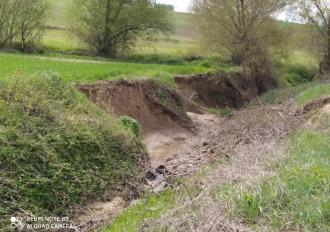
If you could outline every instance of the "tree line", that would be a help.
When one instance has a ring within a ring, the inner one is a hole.
[[[266,73],[270,73],[272,64],[271,51],[283,49],[286,42],[285,37],[274,18],[275,15],[289,5],[295,7],[304,23],[312,25],[317,31],[317,35],[320,39],[321,52],[320,72],[325,73],[330,72],[330,0],[194,0],[193,9],[204,43],[214,51],[221,53],[224,49],[230,52],[233,63],[240,65],[248,72],[261,77]],[[135,45],[139,38],[148,38],[152,35],[159,33],[168,33],[172,27],[168,16],[169,6],[158,4],[153,0],[73,0],[70,10],[71,31],[99,55],[113,57],[129,52]],[[25,51],[37,45],[46,27],[46,19],[50,6],[48,0],[0,0],[0,48],[17,48]]]
[[[280,12],[288,9],[289,5],[299,17],[300,22],[310,25],[317,31],[313,34],[314,39],[318,38],[318,47],[321,60],[319,68],[321,74],[330,72],[330,0],[194,0],[194,11],[198,20],[202,37],[208,46],[220,52],[224,48],[230,52],[232,57],[232,62],[241,65],[248,70],[256,75],[271,73],[271,65],[270,51],[283,48],[286,37],[280,29],[278,23],[276,23],[274,16]]]
[[[48,5],[47,1],[41,0],[0,0],[0,48],[19,48],[23,50],[26,50],[32,47],[42,34],[46,12]]]

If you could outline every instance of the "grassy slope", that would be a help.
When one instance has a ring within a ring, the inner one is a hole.
[[[69,86],[63,83],[57,75],[45,75],[28,78],[18,75],[11,81],[0,84],[0,190],[0,231],[9,231],[9,216],[27,216],[26,212],[35,216],[56,215],[61,216],[70,214],[70,207],[84,203],[87,199],[101,197],[104,193],[116,189],[120,186],[126,186],[137,187],[137,192],[145,169],[137,164],[144,158],[143,146],[137,137],[126,127],[81,96]]]
[[[268,231],[330,231],[330,200],[329,196],[330,188],[330,119],[329,115],[323,115],[322,122],[322,127],[310,129],[305,129],[296,133],[290,138],[288,151],[282,158],[272,165],[276,174],[271,177],[266,177],[256,184],[247,188],[233,184],[218,189],[215,194],[219,200],[229,202],[228,204],[232,206],[230,212],[233,218],[242,220],[255,230]],[[283,98],[283,96],[294,95],[298,106],[312,101],[324,96],[330,96],[330,90],[329,85],[311,83],[311,84],[299,86],[284,90],[280,89],[275,92],[276,98]]]
[[[59,28],[65,28],[68,26],[67,23],[67,12],[69,9],[70,5],[72,2],[72,0],[49,0],[50,6],[49,15],[48,13],[46,24],[48,25],[47,26]]]
[[[330,85],[328,84],[322,84],[314,86],[313,87],[306,90],[300,93],[297,99],[297,101],[299,105],[303,105],[305,104],[321,97],[330,96]]]
[[[243,218],[243,221],[255,230],[278,231],[329,231],[330,227],[330,206],[329,202],[330,180],[330,139],[329,134],[315,131],[303,131],[294,135],[290,143],[291,148],[285,158],[277,163],[276,174],[274,177],[266,178],[259,183],[247,188],[242,188],[233,184],[217,190],[216,195],[221,201],[226,201],[232,206],[231,211],[233,218]]]

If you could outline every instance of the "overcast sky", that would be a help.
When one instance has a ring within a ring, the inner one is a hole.
[[[192,0],[157,0],[157,2],[166,4],[170,4],[174,6],[175,7],[175,11],[182,12],[188,12],[191,5]]]

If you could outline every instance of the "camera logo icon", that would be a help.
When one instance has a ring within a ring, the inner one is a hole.
[[[14,229],[22,230],[24,228],[23,219],[19,217],[11,217],[10,220],[11,224],[11,228]]]

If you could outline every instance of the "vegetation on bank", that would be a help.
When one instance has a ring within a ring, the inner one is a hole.
[[[230,209],[233,217],[242,217],[246,223],[255,229],[265,228],[269,231],[330,231],[330,206],[329,202],[330,180],[330,138],[328,134],[310,131],[305,131],[296,134],[292,139],[290,144],[291,148],[285,159],[280,161],[277,165],[276,172],[276,176],[268,178],[259,183],[256,183],[252,186],[244,189],[231,185],[216,191],[215,195],[218,199],[227,201],[233,207]]]
[[[316,85],[311,88],[307,89],[299,94],[297,98],[297,101],[299,105],[303,105],[314,100],[318,99],[322,97],[326,97],[330,96],[330,85],[328,84],[320,84]]]
[[[93,105],[69,86],[64,83],[59,76],[52,74],[45,74],[28,78],[23,75],[18,75],[10,81],[0,84],[0,146],[0,226],[1,230],[9,229],[9,218],[13,216],[27,216],[31,214],[36,216],[55,215],[61,216],[70,214],[70,209],[74,206],[82,204],[91,198],[101,198],[106,193],[122,188],[122,192],[137,191],[144,175],[144,168],[141,162],[146,154],[139,138],[135,136],[127,123],[124,125]]]
[[[234,184],[230,184],[214,191],[215,198],[219,200],[228,202],[229,208],[229,215],[234,219],[240,218],[252,228],[256,230],[279,231],[330,231],[330,207],[329,203],[330,181],[330,123],[329,116],[324,114],[322,117],[329,117],[320,119],[321,125],[313,129],[305,129],[294,134],[289,140],[288,148],[287,152],[272,165],[275,175],[271,177],[267,177],[257,182],[243,188]],[[312,83],[284,89],[274,90],[277,100],[290,96],[295,98],[298,106],[311,102],[325,96],[330,96],[330,92],[329,85]],[[269,98],[270,93],[266,93],[264,97]]]

